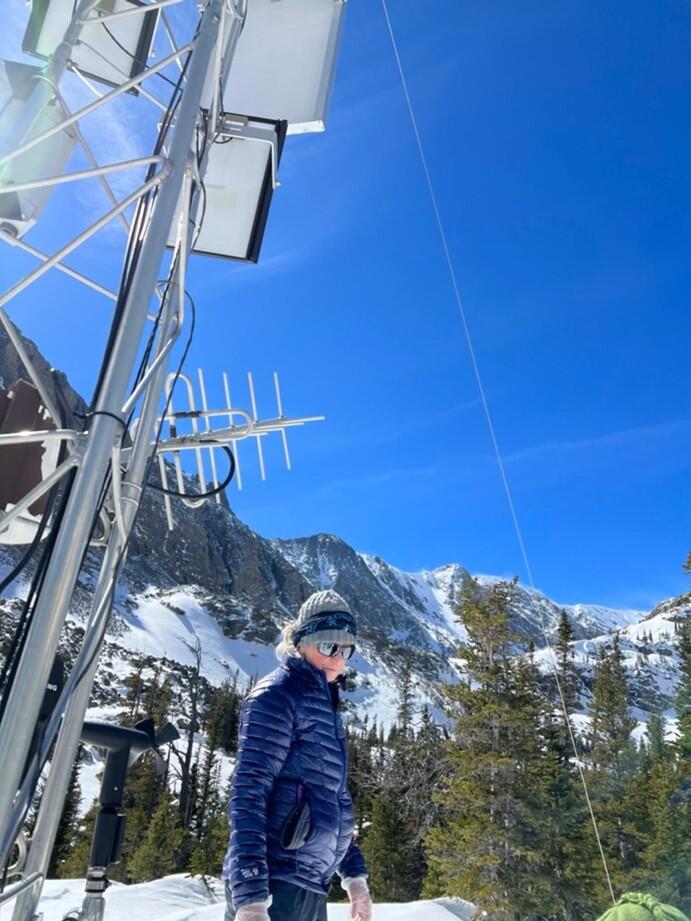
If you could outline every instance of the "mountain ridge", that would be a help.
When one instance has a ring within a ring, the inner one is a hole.
[[[242,522],[227,504],[206,503],[196,510],[175,502],[175,531],[168,531],[162,495],[148,488],[136,522],[107,638],[120,665],[106,675],[103,686],[113,688],[126,672],[131,654],[142,654],[147,637],[159,657],[188,666],[185,642],[204,636],[209,644],[209,680],[218,681],[235,666],[247,682],[272,666],[272,649],[282,628],[312,591],[332,587],[347,598],[359,620],[357,672],[350,683],[352,705],[390,719],[401,662],[411,662],[419,699],[439,705],[441,684],[457,676],[455,658],[467,635],[456,615],[456,606],[471,573],[459,563],[446,563],[432,570],[407,573],[386,562],[381,556],[360,553],[336,535],[324,533],[289,539],[266,539]],[[599,644],[615,630],[625,631],[656,614],[607,608],[601,605],[560,605],[536,590],[517,585],[510,626],[525,640],[542,647],[554,636],[562,608],[571,614],[576,642]],[[88,611],[90,590],[100,562],[100,550],[89,551],[72,606],[65,644],[74,643],[73,633]],[[0,376],[8,384],[19,369],[0,330]],[[84,411],[84,402],[61,376],[58,390],[75,411]],[[0,572],[7,572],[20,555],[21,549],[0,545]],[[30,341],[25,339],[43,377],[55,387],[55,375]],[[0,599],[0,606],[11,616],[4,621],[5,633],[17,613],[18,599]],[[483,574],[476,577],[483,588],[500,578]],[[660,639],[663,661],[668,660],[669,640]],[[28,567],[17,593],[20,597],[33,568]],[[166,629],[157,630],[156,616],[167,623]],[[660,678],[666,689],[670,679],[666,670]]]

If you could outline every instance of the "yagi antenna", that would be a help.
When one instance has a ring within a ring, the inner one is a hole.
[[[247,377],[253,418],[255,425],[258,421],[257,408],[252,373],[248,372]],[[260,435],[256,435],[256,441],[257,453],[261,479],[265,482],[266,476],[265,467],[261,439]]]
[[[235,478],[239,490],[242,490],[242,479],[240,462],[236,442],[231,442],[230,447],[235,463]],[[226,405],[228,409],[228,421],[229,425],[233,425],[231,411],[232,407],[229,384],[227,372],[223,371],[222,375],[224,387],[224,392],[226,400]]]
[[[277,413],[275,417],[261,420],[258,413],[256,392],[252,372],[247,374],[250,410],[234,406],[231,401],[230,386],[227,372],[222,373],[225,406],[218,409],[209,409],[205,379],[202,369],[197,369],[197,379],[200,401],[198,405],[192,380],[184,373],[169,375],[166,385],[168,408],[161,420],[165,434],[157,441],[156,448],[169,530],[174,528],[171,494],[176,495],[188,507],[199,507],[211,494],[218,505],[222,502],[217,451],[225,448],[231,451],[235,469],[234,476],[238,489],[242,491],[239,442],[248,438],[255,438],[260,478],[266,481],[266,467],[262,439],[275,432],[280,433],[287,470],[292,470],[287,435],[287,428],[325,420],[323,416],[287,418],[284,413],[278,372],[273,372],[273,379]],[[193,452],[199,495],[190,492],[190,474],[185,472],[183,465],[183,452]],[[186,409],[176,409],[174,389],[178,381],[182,384],[186,398]],[[176,485],[175,491],[171,489],[167,456],[171,456]],[[183,434],[179,427],[188,425],[191,430]],[[208,458],[208,469],[203,460]]]

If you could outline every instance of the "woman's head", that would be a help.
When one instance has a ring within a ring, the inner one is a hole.
[[[277,650],[279,656],[287,654],[300,655],[316,667],[325,672],[329,681],[333,680],[345,669],[345,663],[353,651],[357,632],[355,618],[346,601],[332,589],[313,593],[299,609],[297,620],[283,628],[283,638]]]

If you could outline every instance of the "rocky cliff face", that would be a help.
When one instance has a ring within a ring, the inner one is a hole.
[[[73,415],[75,411],[82,414],[86,412],[86,405],[83,399],[72,389],[63,372],[51,368],[32,340],[21,337],[28,355],[53,401],[57,406],[65,409],[68,417]],[[20,379],[31,380],[4,328],[0,324],[0,386],[6,388]],[[73,417],[70,424],[76,421]]]

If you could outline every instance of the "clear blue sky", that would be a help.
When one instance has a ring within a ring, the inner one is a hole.
[[[691,427],[689,354],[691,98],[691,13],[686,2],[514,2],[389,0],[391,14],[446,228],[474,343],[537,586],[557,600],[644,607],[688,587],[680,566],[689,550]],[[281,371],[287,413],[324,413],[329,421],[291,435],[295,471],[283,471],[278,437],[268,451],[269,481],[259,483],[253,444],[242,448],[246,490],[229,494],[235,511],[256,531],[271,538],[329,532],[404,569],[431,568],[454,560],[477,572],[525,576],[485,422],[379,0],[349,0],[343,47],[326,135],[288,138],[260,265],[248,267],[202,259],[193,264],[189,286],[198,304],[197,333],[188,368],[204,365],[212,400],[221,398],[219,375],[225,368],[244,403],[243,373],[255,371],[263,415],[273,412],[270,372]],[[107,319],[71,282],[54,281],[20,303],[16,319],[85,394],[90,392]],[[116,231],[88,258],[101,278],[118,274]],[[40,231],[47,247],[58,221],[55,205]],[[23,3],[13,0],[17,20],[25,15]]]

